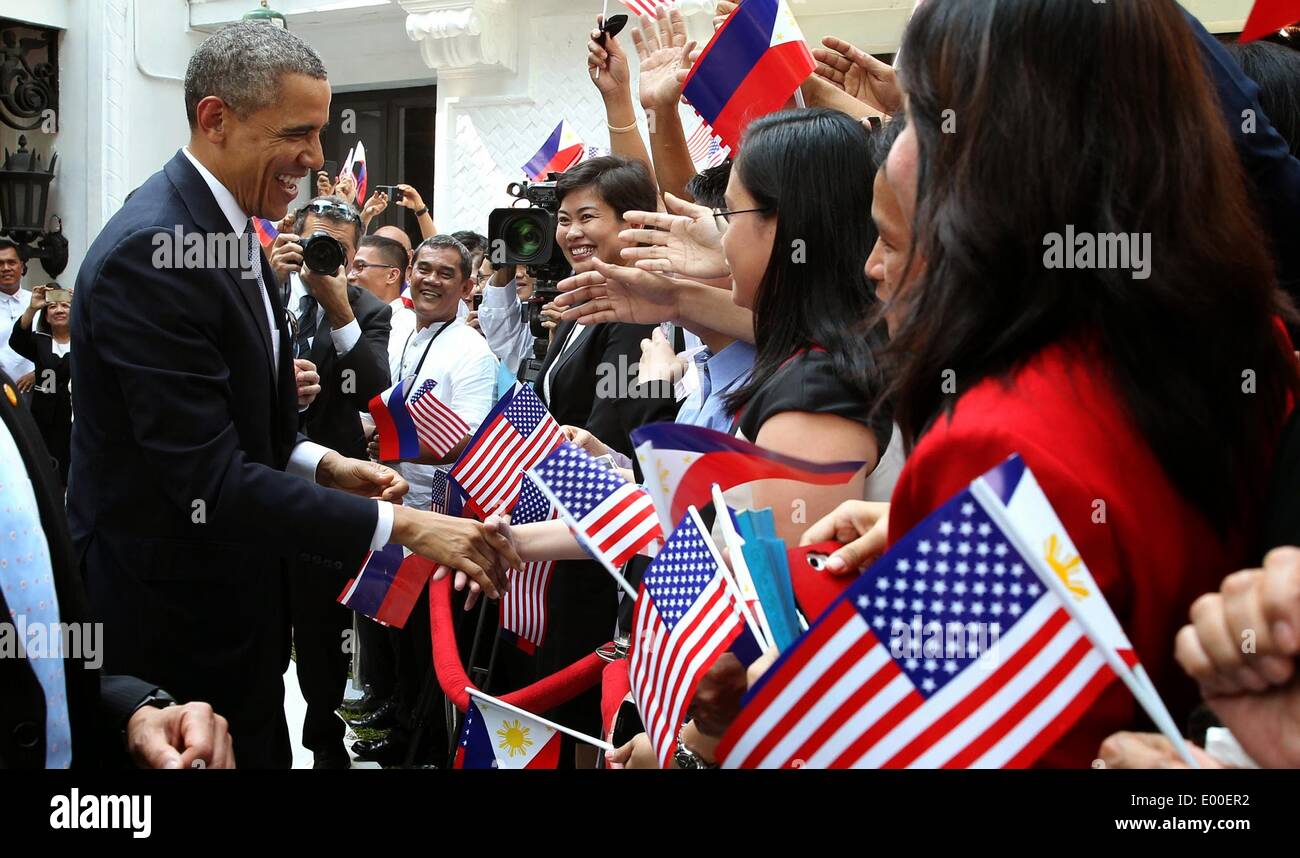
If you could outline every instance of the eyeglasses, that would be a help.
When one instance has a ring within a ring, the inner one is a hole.
[[[308,204],[305,208],[306,212],[339,220],[353,221],[360,222],[360,214],[350,206],[328,200],[317,200]]]
[[[747,213],[767,213],[771,211],[770,207],[755,208],[740,210],[726,210],[714,209],[713,213],[715,218],[719,218],[726,223],[730,223],[730,216]]]
[[[385,264],[369,263],[359,260],[355,260],[350,267],[349,271],[353,271],[359,274],[364,274],[368,269],[375,268],[389,268],[399,270],[405,270],[404,267]]]

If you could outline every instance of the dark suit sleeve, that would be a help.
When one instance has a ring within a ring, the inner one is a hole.
[[[391,326],[392,307],[382,304],[379,308],[363,309],[356,315],[362,331],[362,336],[351,350],[338,361],[343,370],[352,370],[355,374],[355,389],[348,396],[354,411],[366,411],[371,399],[385,390],[391,383],[389,378],[388,343]]]
[[[99,734],[97,745],[100,751],[99,764],[103,767],[124,767],[132,764],[122,738],[122,733],[130,717],[145,698],[158,690],[159,686],[132,676],[118,675],[101,675],[99,709],[96,725]]]
[[[228,368],[219,346],[225,326],[235,323],[224,316],[241,311],[229,297],[234,287],[227,272],[219,269],[168,270],[152,265],[155,234],[163,230],[152,228],[131,234],[109,253],[96,277],[88,334],[102,361],[112,368],[135,441],[154,472],[143,475],[177,508],[189,511],[196,500],[205,500],[213,537],[283,552],[286,546],[313,544],[321,553],[342,558],[362,553],[371,541],[378,514],[376,502],[332,491],[250,459],[242,448],[230,409],[240,398],[231,388]]]
[[[631,431],[648,423],[671,421],[675,419],[677,406],[671,384],[637,385],[634,375],[619,382],[628,386],[618,397],[602,396],[599,382],[587,429],[604,443],[628,456],[632,456]],[[651,336],[654,326],[614,323],[607,325],[603,347],[599,354],[596,378],[601,378],[601,367],[627,367],[630,375],[641,357],[641,341]]]
[[[23,328],[20,317],[13,322],[9,343],[9,347],[18,354],[34,362],[37,358],[35,336],[31,329]],[[36,320],[33,319],[33,327]]]

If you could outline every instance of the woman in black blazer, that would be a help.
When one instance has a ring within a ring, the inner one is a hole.
[[[9,342],[10,349],[35,363],[30,405],[32,413],[65,488],[68,480],[72,412],[71,393],[70,290],[68,300],[46,301],[47,292],[60,290],[57,282],[33,288],[31,303],[26,312],[13,326]]]
[[[559,424],[583,428],[612,448],[632,457],[631,431],[646,423],[674,420],[677,405],[671,388],[636,387],[636,368],[641,356],[641,340],[650,337],[655,326],[609,322],[583,326],[570,321],[559,324],[534,387]],[[556,188],[559,206],[556,240],[576,274],[594,270],[594,259],[621,265],[620,251],[629,245],[618,236],[628,225],[621,216],[628,211],[656,211],[658,190],[643,163],[607,155],[587,160],[560,176]],[[618,589],[608,572],[595,561],[558,561],[549,587],[547,635],[536,655],[536,674],[543,677],[586,655],[612,638],[617,617]],[[559,722],[592,734],[599,733],[599,697],[597,689],[549,714]]]

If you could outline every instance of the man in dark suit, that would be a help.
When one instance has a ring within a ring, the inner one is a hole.
[[[73,394],[75,414],[68,508],[74,545],[95,614],[105,625],[106,669],[151,677],[181,699],[206,699],[226,716],[243,766],[287,766],[291,758],[283,709],[283,681],[288,655],[285,560],[309,546],[313,563],[338,572],[357,569],[368,549],[393,542],[468,574],[496,596],[516,552],[492,524],[482,525],[395,506],[407,487],[396,471],[315,445],[298,435],[298,398],[287,323],[268,264],[252,234],[250,215],[280,221],[297,194],[299,181],[323,165],[319,133],[328,120],[330,89],[320,57],[293,33],[256,23],[239,23],[217,32],[197,49],[186,72],[185,101],[191,132],[190,144],[138,189],[93,242],[79,271],[73,315]]]
[[[89,767],[134,764],[156,768],[231,767],[234,763],[226,721],[203,702],[179,706],[155,684],[130,676],[106,676],[98,670],[101,642],[95,634],[74,560],[63,505],[63,491],[35,422],[17,394],[15,383],[0,371],[0,499],[16,538],[7,542],[0,567],[0,637],[22,642],[22,652],[0,656],[0,768]],[[49,644],[57,635],[60,642],[61,651],[50,651]],[[43,640],[37,637],[36,626],[42,626]]]
[[[288,297],[287,309],[294,320],[294,355],[312,361],[320,376],[321,392],[302,415],[301,429],[309,439],[353,458],[366,459],[366,444],[359,413],[389,385],[388,346],[392,308],[342,275],[324,276],[303,266],[303,240],[320,232],[334,238],[344,252],[345,268],[350,270],[362,232],[360,217],[349,203],[338,197],[325,196],[314,199],[297,214],[293,233],[280,233],[271,249],[270,264]],[[352,612],[336,601],[355,569],[331,570],[314,561],[311,550],[304,550],[291,562],[289,576],[290,607],[297,675],[307,706],[303,727],[303,745],[313,752],[316,768],[349,768],[350,761],[343,743],[345,725],[335,712],[342,703],[351,647],[345,647],[345,633],[352,628]]]

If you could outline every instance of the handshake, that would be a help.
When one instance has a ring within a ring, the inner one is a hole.
[[[507,590],[506,570],[523,566],[506,519],[492,516],[484,523],[401,506],[401,500],[410,486],[396,470],[379,463],[348,458],[331,451],[321,459],[315,476],[319,485],[355,495],[394,503],[394,516],[390,540],[440,565],[433,578],[437,581],[454,572],[456,589],[470,588],[469,608],[481,592],[498,599]]]

